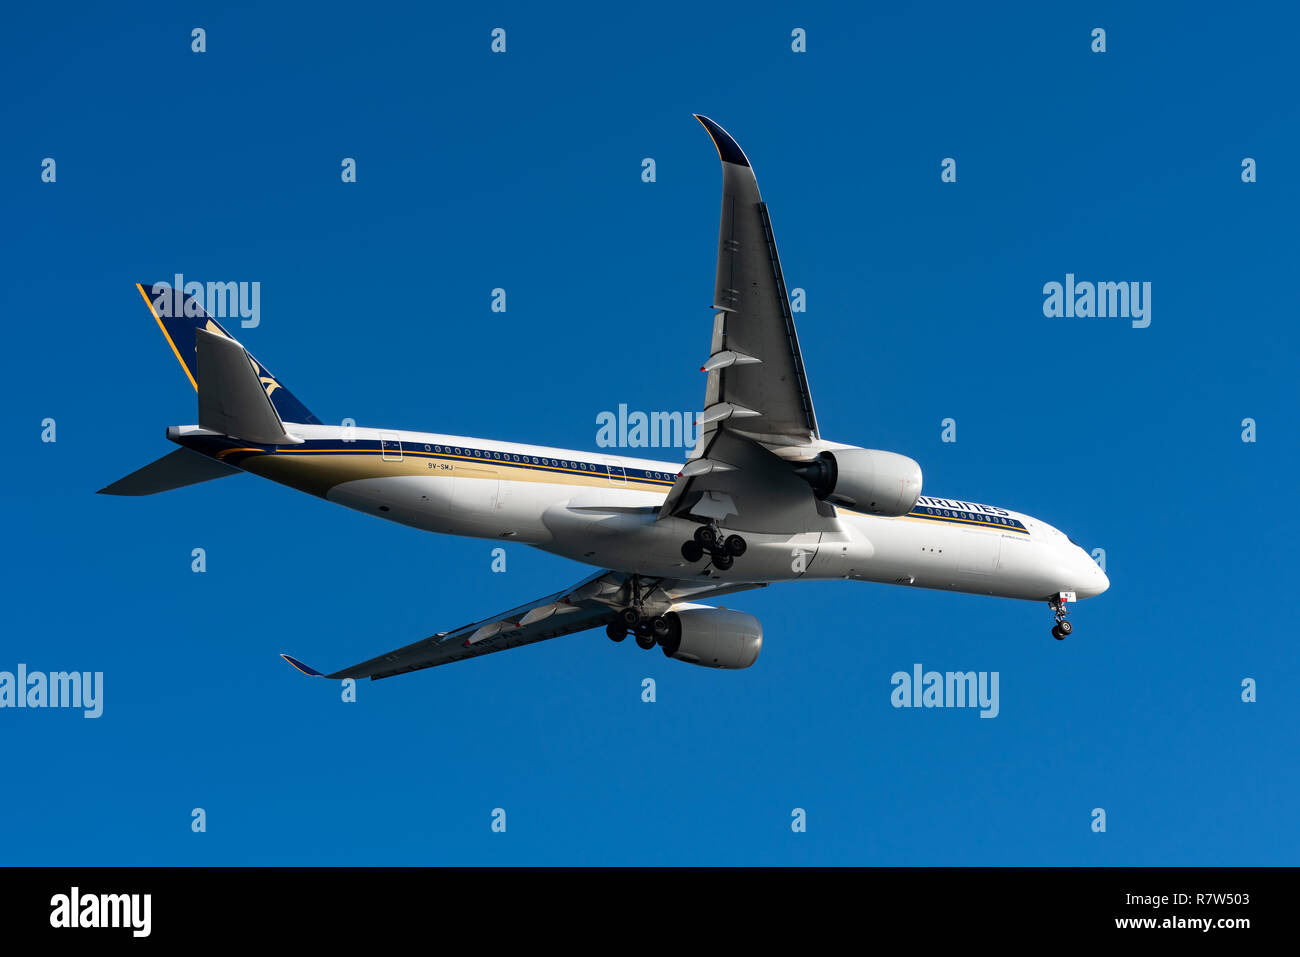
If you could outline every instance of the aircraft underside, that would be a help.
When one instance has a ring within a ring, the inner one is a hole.
[[[719,525],[722,541],[735,534],[744,539],[744,551],[724,570],[711,561],[686,562],[681,549],[704,525],[697,521],[657,517],[663,494],[616,491],[576,495],[566,486],[470,478],[404,476],[355,480],[335,486],[325,497],[341,505],[432,532],[526,544],[592,566],[624,570],[648,576],[738,582],[849,579],[1045,602],[1077,577],[1025,533],[963,528],[918,518],[888,518],[840,512],[838,530],[776,534],[733,529],[724,520]]]

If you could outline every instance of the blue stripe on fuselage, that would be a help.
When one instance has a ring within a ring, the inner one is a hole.
[[[402,442],[400,447],[389,440],[360,439],[349,441],[338,438],[311,439],[300,445],[286,446],[261,446],[222,436],[193,435],[183,436],[181,444],[236,466],[248,457],[266,454],[291,456],[321,454],[404,457],[481,463],[559,475],[581,475],[593,478],[611,478],[610,466],[579,460],[528,455],[479,447]],[[625,476],[627,481],[669,488],[675,483],[676,475],[670,472],[619,466],[611,481],[622,485],[619,479]]]

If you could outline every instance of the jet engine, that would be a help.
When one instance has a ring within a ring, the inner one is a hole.
[[[741,669],[749,667],[756,661],[762,646],[762,625],[754,616],[733,610],[697,605],[680,605],[663,616],[669,624],[669,634],[658,641],[667,657],[702,666],[723,669]]]
[[[815,461],[796,467],[796,472],[810,484],[817,498],[872,514],[887,516],[900,516],[909,512],[915,505],[922,492],[922,473],[919,464],[911,458],[891,452],[857,448],[846,448],[822,452]]]

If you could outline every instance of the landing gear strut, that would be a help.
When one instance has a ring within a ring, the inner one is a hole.
[[[734,534],[724,536],[721,530],[716,524],[711,523],[699,526],[694,533],[693,539],[684,543],[681,547],[682,556],[689,563],[694,563],[703,558],[706,552],[710,555],[713,564],[716,569],[724,571],[732,567],[736,558],[744,554],[748,544],[742,536]]]
[[[1072,633],[1072,625],[1067,617],[1068,613],[1067,604],[1076,600],[1074,592],[1062,592],[1049,599],[1049,606],[1055,614],[1055,623],[1051,631],[1054,638],[1062,640]]]

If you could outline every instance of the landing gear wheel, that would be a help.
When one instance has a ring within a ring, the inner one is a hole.
[[[622,610],[620,614],[620,619],[627,629],[631,629],[636,627],[640,621],[641,617],[637,609],[630,607]]]
[[[1065,635],[1061,631],[1059,624],[1053,626],[1051,630],[1052,636],[1059,641],[1064,639]]]
[[[608,637],[615,642],[621,642],[627,637],[627,628],[620,624],[615,622],[607,625],[606,632]]]
[[[661,616],[654,619],[651,624],[651,628],[652,634],[656,641],[660,641],[670,633],[671,629],[669,621],[665,618]]]
[[[687,562],[692,563],[698,562],[704,555],[704,547],[696,541],[687,541],[681,547],[681,553],[683,557]]]
[[[734,562],[732,555],[720,551],[713,554],[713,564],[715,568],[721,571],[727,571],[733,566]]]
[[[654,648],[657,643],[649,623],[647,622],[643,626],[639,625],[636,630],[636,634],[635,641],[640,648],[647,650]]]
[[[710,525],[702,525],[694,531],[694,541],[699,544],[702,548],[707,549],[711,548],[717,544],[718,540],[718,534],[716,529]]]
[[[727,537],[723,544],[725,550],[731,557],[739,557],[744,554],[747,548],[747,544],[744,538],[734,534]]]
[[[1064,638],[1072,633],[1072,624],[1067,619],[1063,619],[1057,624],[1056,628],[1060,633],[1059,637]]]

